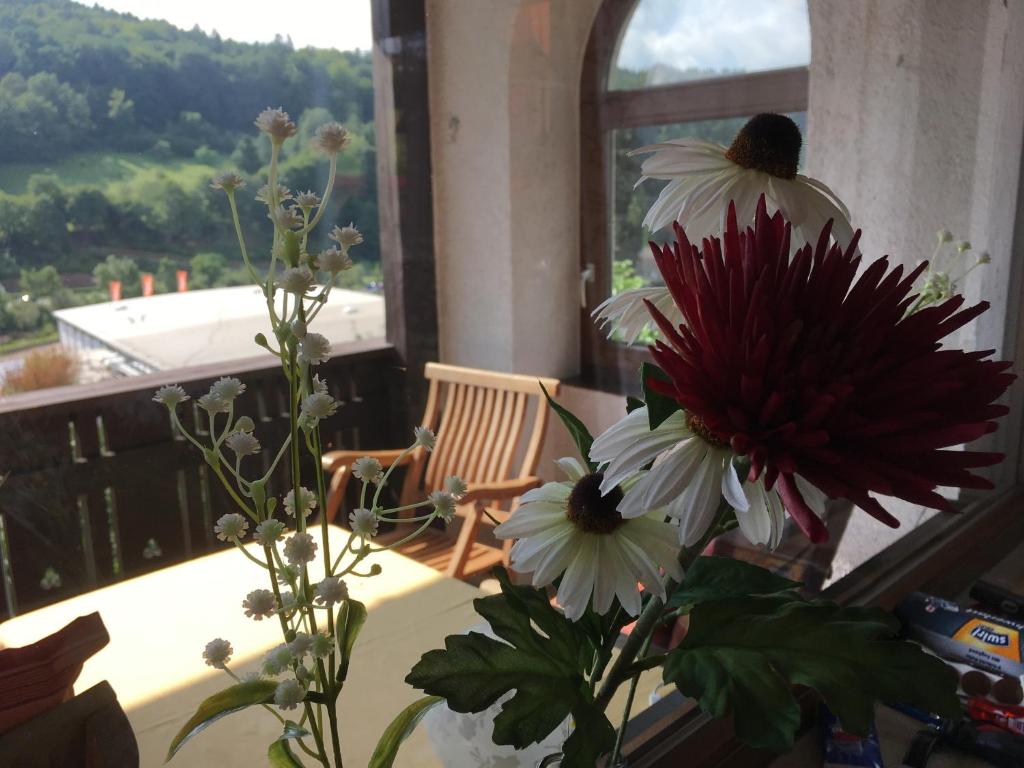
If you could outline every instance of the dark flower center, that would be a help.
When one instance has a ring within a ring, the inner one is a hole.
[[[796,176],[802,139],[798,127],[788,116],[771,113],[764,113],[755,116],[748,121],[737,135],[726,153],[726,157],[733,162],[745,168],[759,170],[779,178],[791,179]]]
[[[690,412],[686,412],[685,420],[687,426],[690,431],[715,448],[725,448],[729,446],[728,442],[722,439],[712,432],[703,419],[699,416]]]
[[[568,519],[581,530],[588,533],[607,534],[612,533],[624,522],[617,508],[623,497],[623,491],[618,487],[602,497],[600,486],[603,479],[603,473],[594,473],[585,476],[576,483],[569,496],[566,513]]]

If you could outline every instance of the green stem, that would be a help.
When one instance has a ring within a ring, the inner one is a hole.
[[[631,678],[623,713],[617,733],[615,744],[608,763],[609,768],[616,768],[619,763],[626,730],[642,670],[636,670]],[[645,656],[651,644],[652,636],[648,634],[639,652],[641,659]],[[630,669],[636,668],[639,664],[633,664]]]
[[[664,621],[663,612],[666,602],[658,597],[652,597],[638,619],[632,631],[624,643],[621,651],[599,691],[594,701],[600,710],[606,709],[618,687],[630,676],[629,668],[633,663],[643,644],[652,633]],[[678,559],[684,573],[712,539],[720,533],[719,526],[732,507],[724,498],[720,504],[713,521],[700,541],[692,547],[684,547],[680,549]],[[670,578],[666,584],[666,593],[671,594],[679,584]]]

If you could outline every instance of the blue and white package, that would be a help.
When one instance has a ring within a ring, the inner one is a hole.
[[[822,704],[820,713],[824,737],[824,768],[883,768],[880,746],[876,730],[873,723],[867,737],[855,736],[844,731],[837,717]]]

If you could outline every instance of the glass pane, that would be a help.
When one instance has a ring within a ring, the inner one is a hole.
[[[0,16],[0,126],[6,138],[0,150],[0,396],[57,385],[81,383],[264,355],[270,365],[274,358],[252,342],[256,331],[269,331],[264,299],[244,265],[225,194],[208,186],[213,174],[231,168],[247,181],[237,196],[242,228],[257,271],[269,265],[271,228],[266,206],[253,198],[267,178],[271,146],[252,121],[268,105],[286,108],[299,127],[297,137],[284,144],[279,180],[294,193],[310,190],[323,197],[328,179],[328,163],[311,142],[316,127],[333,119],[346,124],[351,142],[340,155],[333,193],[307,248],[312,254],[328,247],[330,226],[355,222],[366,240],[352,251],[355,268],[338,274],[316,329],[336,343],[385,335],[379,249],[369,2],[320,6],[325,24],[305,24],[262,2],[243,14],[237,8],[193,1],[169,4],[142,0],[111,0],[93,8],[71,3],[61,7],[29,2],[7,5]],[[324,271],[316,276],[320,285],[332,278]]]
[[[650,234],[641,224],[646,213],[658,196],[665,182],[650,180],[635,188],[644,156],[629,156],[629,152],[639,147],[672,139],[685,138],[699,138],[727,146],[750,117],[739,117],[613,130],[610,137],[612,161],[610,181],[612,204],[609,223],[613,294],[661,282],[648,245],[648,241],[664,242],[672,236],[669,227]],[[789,114],[804,134],[806,130],[806,112]]]
[[[806,0],[783,0],[767,3],[756,0],[729,0],[714,3],[703,0],[640,0],[622,36],[609,79],[610,89],[633,89],[807,65],[810,59],[810,32]]]

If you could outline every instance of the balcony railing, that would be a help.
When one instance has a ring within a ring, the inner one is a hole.
[[[179,383],[194,397],[181,408],[185,427],[204,433],[193,399],[220,376],[236,375],[246,383],[247,391],[236,403],[236,414],[253,418],[265,453],[245,460],[266,468],[288,431],[287,389],[276,361],[266,356],[224,365],[212,365],[109,381],[97,384],[40,391],[0,399],[0,476],[8,475],[0,490],[0,573],[3,583],[0,619],[223,547],[211,530],[216,518],[233,509],[229,498],[194,448],[173,430],[164,408],[150,401],[154,390],[162,384]],[[327,447],[368,448],[402,443],[407,423],[404,371],[393,348],[382,341],[345,344],[318,372],[327,379],[331,394],[343,404],[326,424],[323,437]],[[273,477],[269,491],[281,494],[287,487],[287,477]],[[312,480],[312,463],[304,475]]]

